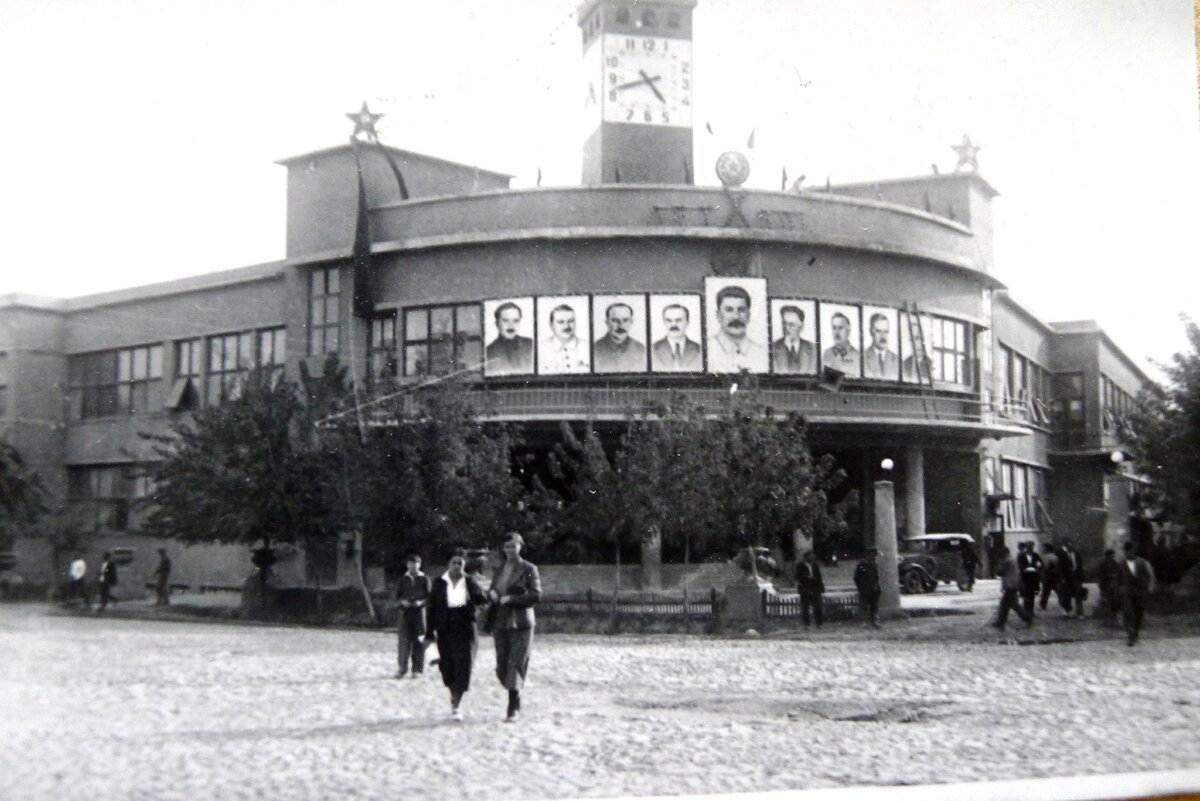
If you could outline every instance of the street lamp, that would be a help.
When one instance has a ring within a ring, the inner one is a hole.
[[[890,458],[885,458],[880,462],[880,467],[885,471],[891,471],[895,465],[894,461]]]

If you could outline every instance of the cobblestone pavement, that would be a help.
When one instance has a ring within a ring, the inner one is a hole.
[[[538,636],[522,722],[503,725],[503,694],[491,672],[493,650],[484,642],[462,724],[449,721],[446,695],[434,668],[421,680],[395,680],[394,637],[386,632],[191,623],[57,615],[42,605],[3,605],[0,616],[0,799],[129,799],[330,799],[431,797],[498,800],[695,793],[989,780],[1200,767],[1200,637],[1154,620],[1136,649],[1090,622],[1071,622],[1096,629],[1095,640],[1021,647],[1000,645],[978,615],[937,622],[979,635],[946,642],[910,637],[919,620],[884,629],[885,640],[854,626],[807,635],[727,639],[674,636]]]

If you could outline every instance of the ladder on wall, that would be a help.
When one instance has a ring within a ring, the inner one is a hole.
[[[909,332],[913,350],[912,358],[914,375],[920,390],[923,408],[926,417],[937,416],[935,407],[931,416],[929,391],[934,387],[930,368],[931,362],[928,353],[927,342],[918,305],[915,301],[905,301],[902,308],[907,318]]]

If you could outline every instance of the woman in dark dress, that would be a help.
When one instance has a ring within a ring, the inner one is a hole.
[[[439,654],[439,667],[445,686],[450,690],[451,704],[451,718],[462,721],[462,714],[459,708],[462,697],[468,691],[477,644],[475,621],[475,608],[488,602],[477,580],[463,573],[467,554],[459,548],[452,556],[446,572],[433,582],[429,609],[432,628],[436,632]]]

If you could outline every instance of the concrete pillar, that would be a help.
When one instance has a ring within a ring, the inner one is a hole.
[[[900,604],[895,513],[894,484],[889,481],[875,481],[874,486],[874,512],[875,546],[878,550],[877,564],[879,573],[881,590],[880,607],[881,616],[894,615],[899,612]]]
[[[662,592],[662,546],[661,531],[655,526],[651,526],[646,536],[641,543],[641,590],[655,592]]]
[[[923,449],[918,447],[910,447],[905,450],[905,537],[923,536],[926,532],[924,464]]]

